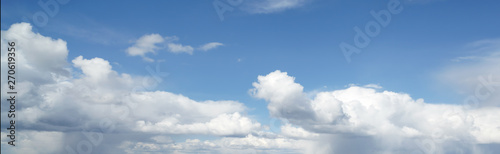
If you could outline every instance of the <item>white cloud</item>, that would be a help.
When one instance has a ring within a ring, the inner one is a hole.
[[[217,48],[218,47],[223,45],[222,43],[216,42],[210,42],[212,43],[208,43],[198,48],[201,49],[199,50],[206,51]]]
[[[175,117],[167,118],[159,122],[153,124],[151,123],[147,123],[144,121],[138,121],[137,126],[140,131],[147,132],[163,133],[172,134],[209,134],[225,136],[232,135],[246,135],[251,133],[252,131],[260,129],[260,124],[258,123],[252,122],[252,120],[246,117],[242,117],[238,112],[231,114],[222,114],[213,119],[208,122],[203,123],[179,124],[180,120]]]
[[[276,71],[264,76],[258,76],[258,82],[253,84],[252,94],[256,97],[264,99],[269,103],[268,108],[273,117],[288,119],[292,124],[302,127],[306,131],[314,133],[331,134],[318,140],[326,143],[328,147],[336,147],[331,149],[326,149],[327,153],[334,152],[344,153],[344,150],[353,150],[339,144],[333,139],[348,138],[353,139],[354,148],[368,144],[372,146],[367,148],[372,150],[383,149],[387,152],[398,150],[419,150],[411,147],[416,144],[393,144],[394,141],[417,142],[428,138],[438,151],[454,151],[443,145],[459,141],[468,145],[489,144],[500,144],[500,121],[491,117],[500,117],[500,108],[495,107],[471,109],[461,105],[429,104],[420,99],[414,100],[407,94],[398,93],[387,91],[379,92],[375,89],[364,87],[352,86],[346,89],[318,93],[313,99],[306,97],[301,85],[294,82],[294,78],[281,71]],[[363,138],[356,139],[348,136],[366,136]]]
[[[140,142],[124,141],[120,147],[124,149],[127,153],[140,153],[153,151],[157,152],[161,151],[169,153],[240,153],[250,154],[263,153],[304,153],[306,148],[312,143],[306,140],[299,140],[283,138],[266,138],[250,135],[242,138],[226,137],[215,140],[207,140],[203,141],[198,139],[186,139],[185,142],[161,144],[162,143]]]
[[[383,87],[377,84],[367,84],[369,85],[364,85],[363,87],[376,89],[380,89]]]
[[[162,47],[158,47],[157,44],[164,42],[164,40],[162,36],[158,34],[148,34],[150,35],[145,35],[139,38],[132,47],[130,47],[126,50],[129,55],[134,56],[143,56],[148,53],[150,52],[152,53],[156,53],[154,52]]]
[[[19,80],[17,84],[20,90],[17,97],[23,97],[23,105],[15,109],[20,116],[17,120],[22,121],[18,127],[30,130],[46,130],[66,132],[84,127],[100,129],[99,122],[105,119],[111,120],[115,125],[118,132],[132,132],[153,133],[139,128],[136,124],[140,121],[147,123],[157,124],[172,119],[176,120],[179,127],[187,127],[194,128],[177,132],[164,132],[174,134],[178,133],[191,134],[201,133],[211,135],[246,135],[256,129],[260,129],[260,124],[241,114],[247,110],[241,102],[225,100],[215,101],[210,100],[204,101],[195,101],[182,95],[163,91],[148,92],[151,81],[158,82],[155,76],[133,76],[124,73],[120,74],[114,70],[108,61],[101,58],[86,59],[82,56],[78,56],[71,61],[75,69],[68,68],[62,69],[66,64],[67,52],[66,43],[60,39],[56,40],[32,32],[29,23],[15,24],[7,31],[2,31],[2,47],[9,41],[15,40],[19,50],[18,58],[29,59],[38,59],[31,62],[27,61],[18,64],[20,72],[43,70],[27,76],[23,76],[23,80]],[[153,46],[148,46],[148,42],[155,42],[160,37],[154,36],[142,37],[136,46],[154,48]],[[2,107],[2,114],[6,116],[7,108]],[[29,46],[33,43],[42,46],[39,48]],[[6,55],[6,49],[2,48],[2,55]],[[53,56],[47,59],[45,55]],[[203,125],[200,130],[197,125]],[[49,45],[53,48],[44,48]],[[4,94],[1,99],[6,99]],[[4,90],[8,87],[3,85]],[[5,81],[4,76],[1,81]],[[3,120],[7,120],[3,115]]]
[[[23,99],[23,103],[15,109],[19,116],[19,142],[27,146],[18,153],[64,153],[67,144],[74,149],[81,140],[88,140],[85,135],[79,134],[83,130],[91,130],[103,133],[106,141],[103,146],[93,148],[95,153],[143,153],[147,152],[198,153],[339,153],[407,153],[415,151],[442,153],[493,153],[493,149],[498,149],[500,142],[500,108],[488,106],[476,108],[469,108],[458,105],[425,103],[422,99],[413,99],[407,94],[388,91],[378,91],[378,86],[368,86],[364,87],[352,86],[341,90],[319,92],[311,97],[304,92],[304,88],[285,72],[276,71],[264,76],[259,76],[257,82],[253,83],[252,95],[267,101],[270,115],[291,122],[281,126],[281,134],[262,132],[263,126],[246,115],[247,108],[241,102],[226,100],[216,100],[196,101],[183,95],[146,88],[150,86],[149,81],[158,81],[155,77],[131,75],[114,71],[108,61],[97,57],[89,59],[79,56],[71,61],[75,69],[67,67],[68,50],[64,41],[33,33],[28,23],[13,24],[10,29],[2,32],[2,46],[6,46],[7,41],[15,40],[19,47],[19,52],[28,54],[19,54],[18,58],[26,63],[19,63],[19,70],[26,73],[23,80],[15,84],[19,87],[18,97]],[[222,136],[218,139],[212,140],[189,139],[184,142],[174,142],[169,136],[178,134]],[[491,66],[485,70],[494,71],[493,65],[483,64],[497,64],[494,58],[485,57],[480,66]],[[28,45],[33,42],[38,45],[54,45],[55,49]],[[2,148],[2,153],[16,153],[12,147]],[[123,149],[112,152],[101,149],[110,146],[116,150],[117,146]],[[6,131],[2,130],[2,145],[6,146]],[[8,108],[2,104],[1,114],[5,116]],[[103,123],[109,122],[112,128],[103,129]],[[7,54],[6,48],[2,48],[2,56]],[[163,37],[164,41],[177,39]],[[2,125],[8,120],[3,116]],[[6,62],[2,58],[3,68]],[[48,59],[45,55],[53,56]]]
[[[109,63],[109,62],[103,59],[99,58],[94,58],[89,60],[87,59],[83,59],[83,56],[79,56],[73,60],[72,61],[75,67],[80,68],[86,76],[87,77],[92,79],[89,80],[94,81],[98,81],[106,79],[111,73],[115,73],[111,70],[113,68],[112,67]]]
[[[176,53],[187,53],[192,55],[194,50],[194,48],[190,46],[189,45],[185,46],[181,44],[172,43],[168,43],[167,46],[168,46],[168,50],[171,52]]]
[[[255,0],[257,1],[252,1],[245,4],[242,9],[250,13],[263,14],[279,12],[284,11],[290,9],[297,8],[302,6],[310,0]]]
[[[136,40],[134,45],[130,47],[126,50],[127,54],[131,56],[140,56],[146,61],[150,62],[154,62],[155,60],[151,58],[146,56],[146,54],[151,53],[156,54],[156,51],[163,50],[174,53],[186,53],[192,55],[195,50],[196,49],[189,45],[185,45],[178,43],[174,43],[180,39],[176,36],[168,36],[164,37],[158,34],[149,34],[145,35]],[[216,42],[212,42],[203,45],[196,50],[207,51],[223,45],[222,43]]]
[[[251,90],[253,96],[264,99],[269,102],[268,109],[271,115],[277,117],[285,117],[292,121],[295,119],[301,120],[306,119],[313,119],[313,113],[310,105],[310,101],[307,97],[307,95],[303,93],[303,88],[301,85],[294,82],[294,77],[288,76],[286,72],[282,72],[278,70],[269,74],[266,76],[258,76],[258,82],[255,82],[252,84],[255,88]]]
[[[69,76],[68,65],[66,58],[68,54],[67,44],[66,41],[59,39],[54,39],[40,35],[40,34],[32,32],[32,26],[27,23],[18,23],[13,25],[7,30],[1,32],[1,46],[5,48],[1,49],[2,57],[7,57],[7,52],[8,42],[15,42],[16,61],[17,59],[16,67],[19,71],[15,74],[22,75],[25,80],[36,80],[43,83],[54,82],[52,77],[56,77],[60,79],[65,78]],[[7,58],[1,58],[3,69],[1,70],[7,70]],[[5,76],[2,76],[2,80],[4,80]]]
[[[304,128],[299,127],[295,127],[290,124],[286,124],[282,126],[281,127],[281,134],[287,137],[293,138],[308,139],[309,139],[320,136],[318,135],[320,134],[310,132],[303,129]]]

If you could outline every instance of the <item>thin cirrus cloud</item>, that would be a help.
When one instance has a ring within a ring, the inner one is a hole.
[[[146,61],[151,62],[155,60],[145,55],[149,53],[156,54],[157,51],[164,50],[173,53],[186,53],[192,55],[196,49],[203,51],[211,50],[223,45],[222,43],[217,42],[213,42],[207,43],[203,45],[198,48],[195,48],[189,45],[184,45],[180,43],[174,43],[180,39],[175,36],[170,36],[164,37],[158,34],[148,34],[143,36],[136,40],[132,46],[126,49],[126,53],[131,56],[141,56]]]
[[[249,1],[245,3],[242,7],[242,11],[243,10],[249,13],[256,14],[265,14],[281,12],[287,10],[301,7],[303,6],[311,0],[258,0],[254,1]]]
[[[436,76],[441,82],[453,86],[457,92],[465,94],[475,94],[468,97],[471,99],[479,101],[482,101],[476,105],[483,106],[500,106],[500,95],[496,95],[500,90],[498,87],[500,87],[500,39],[486,39],[484,40],[475,41],[466,45],[468,51],[466,55],[452,59],[453,63],[449,64],[444,70],[439,72]],[[485,90],[480,89],[485,87]]]
[[[223,44],[218,42],[210,42],[212,43],[208,43],[200,47],[199,46],[199,50],[206,51],[217,48],[217,47],[222,46],[223,46]]]

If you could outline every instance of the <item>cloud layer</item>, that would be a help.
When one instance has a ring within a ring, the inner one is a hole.
[[[19,139],[20,145],[11,149],[6,143],[5,128],[1,133],[2,153],[67,153],[72,150],[77,151],[91,151],[95,153],[144,153],[148,152],[169,153],[494,153],[500,149],[500,109],[497,105],[471,106],[459,104],[430,104],[421,99],[415,99],[404,93],[388,91],[377,85],[353,86],[343,89],[319,92],[313,96],[306,94],[302,85],[295,82],[295,78],[287,73],[278,70],[258,77],[250,91],[252,96],[266,101],[270,115],[284,122],[275,129],[271,119],[270,124],[255,121],[247,112],[247,107],[241,102],[229,100],[194,100],[186,96],[165,91],[154,91],[151,82],[161,82],[161,75],[139,76],[116,72],[107,60],[98,57],[92,58],[78,56],[67,62],[68,50],[65,40],[55,39],[32,32],[30,24],[19,23],[2,32],[1,41],[3,47],[9,41],[15,41],[19,44],[17,57],[23,63],[18,63],[19,75],[24,78],[16,84],[19,88],[18,97],[23,99],[23,103],[16,108],[18,115]],[[162,37],[156,33],[139,38],[130,53],[139,57],[169,47],[160,45],[178,39],[175,37]],[[199,48],[208,50],[222,44],[210,43]],[[1,114],[6,115],[8,106],[2,104]],[[8,125],[6,117],[2,116],[2,126]],[[484,85],[480,92],[481,97],[488,88]],[[172,139],[181,135],[185,138],[181,141]],[[6,56],[7,50],[2,48],[2,57]],[[2,58],[2,67],[6,66],[5,58]],[[50,44],[51,48],[37,47]],[[2,85],[3,91],[8,87]]]

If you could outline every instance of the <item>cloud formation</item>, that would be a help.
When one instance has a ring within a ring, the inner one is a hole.
[[[34,133],[29,136],[24,136],[21,144],[16,148],[21,153],[37,153],[39,147],[44,146],[36,134],[58,136],[58,142],[40,151],[49,151],[46,153],[59,153],[65,149],[65,143],[73,143],[78,144],[80,140],[85,140],[86,136],[74,136],[83,130],[106,134],[116,132],[121,133],[160,134],[170,135],[175,134],[199,134],[219,136],[245,136],[262,128],[261,124],[251,119],[244,114],[247,109],[241,102],[227,100],[213,101],[195,101],[183,95],[162,91],[147,91],[150,80],[155,80],[156,76],[133,76],[128,74],[115,72],[107,60],[98,57],[89,59],[79,56],[72,60],[73,68],[66,61],[69,50],[67,49],[66,42],[60,39],[54,39],[32,32],[31,25],[24,23],[13,24],[8,30],[2,32],[1,46],[7,46],[7,41],[15,41],[18,46],[16,57],[24,62],[17,64],[19,72],[26,72],[16,84],[19,90],[18,97],[23,99],[22,105],[17,106],[16,111],[20,116],[15,118],[22,122],[15,126]],[[141,38],[136,44],[142,51],[149,52],[157,48],[155,44],[165,39],[155,34]],[[9,107],[2,104],[1,114],[6,115]],[[2,146],[7,147],[6,135],[2,135]],[[2,48],[1,53],[3,58],[8,53],[6,49]],[[2,116],[2,125],[8,124],[6,117]],[[5,67],[7,62],[2,58],[2,67]],[[7,85],[2,85],[3,90],[7,89]],[[141,52],[133,52],[137,55],[141,55]],[[2,95],[2,99],[7,99],[6,96]],[[118,144],[122,140],[115,140]],[[3,75],[1,81],[5,81]]]
[[[26,23],[19,23],[2,32],[1,46],[14,39],[19,45],[17,58],[24,62],[18,64],[19,72],[23,72],[24,79],[15,84],[19,87],[18,97],[23,99],[23,103],[17,107],[20,132],[19,139],[20,145],[15,148],[8,148],[5,128],[1,133],[2,153],[67,153],[72,150],[81,151],[83,143],[91,148],[85,149],[97,153],[143,153],[147,152],[170,153],[422,153],[494,153],[500,149],[500,107],[493,105],[484,105],[473,107],[458,104],[435,104],[427,103],[422,99],[415,99],[404,93],[385,91],[378,85],[357,86],[353,85],[344,89],[318,92],[312,96],[307,94],[301,84],[295,82],[295,78],[284,72],[278,70],[258,77],[251,90],[252,96],[266,100],[270,116],[287,121],[276,129],[269,130],[269,126],[256,121],[246,114],[248,109],[242,102],[228,100],[195,100],[183,95],[165,91],[154,91],[149,82],[158,78],[157,76],[137,76],[115,71],[108,61],[99,57],[89,58],[78,56],[67,62],[68,49],[65,41],[44,36],[33,32],[30,25]],[[146,50],[145,55],[161,47],[160,42],[176,41],[177,37],[160,37],[151,35],[142,39],[135,44]],[[476,66],[496,66],[497,62],[487,57]],[[185,135],[187,139],[176,141],[170,136]],[[483,96],[489,89],[484,84],[479,94]],[[1,114],[5,115],[9,106],[2,105]],[[54,48],[38,48],[34,45],[50,45]],[[4,58],[8,51],[2,47],[1,53]],[[3,115],[2,126],[9,123]],[[7,62],[2,58],[2,66],[4,70]],[[207,135],[214,138],[203,140]],[[3,91],[8,87],[2,84]]]
[[[258,82],[253,83],[252,95],[264,99],[268,102],[268,108],[271,115],[277,118],[282,118],[290,121],[290,123],[304,128],[308,132],[324,134],[319,140],[326,144],[328,153],[342,153],[355,151],[359,147],[369,148],[365,152],[371,151],[377,153],[400,151],[428,151],[440,153],[451,152],[457,150],[474,150],[467,148],[447,147],[456,142],[472,147],[482,144],[500,144],[500,119],[491,117],[500,117],[500,108],[496,107],[482,108],[469,108],[460,105],[442,104],[433,104],[425,103],[423,99],[414,100],[408,94],[385,91],[380,92],[373,88],[353,86],[346,89],[331,91],[320,92],[313,98],[309,98],[303,91],[303,87],[294,81],[294,78],[278,70],[263,76],[258,76]],[[343,146],[334,140],[345,138],[353,141],[352,149]],[[430,147],[421,149],[418,145],[425,141],[431,143]],[[297,132],[294,134],[302,134]]]
[[[154,59],[147,57],[146,54],[151,53],[156,54],[160,50],[164,50],[173,53],[186,53],[192,55],[195,50],[195,48],[189,45],[185,45],[178,43],[174,43],[180,39],[175,36],[170,36],[164,37],[158,34],[146,34],[136,40],[134,45],[126,49],[126,53],[131,56],[141,56],[146,61],[153,62]],[[206,51],[214,49],[219,46],[221,46],[224,44],[217,42],[211,42],[206,44],[205,44],[198,48],[197,49],[202,51]]]
[[[141,56],[146,59],[145,54],[152,52],[150,53],[155,53],[156,51],[162,47],[157,46],[157,44],[164,42],[164,41],[163,37],[158,34],[151,34],[149,35],[145,35],[139,38],[132,47],[130,47],[125,51],[131,56]]]
[[[305,149],[309,146],[310,142],[305,140],[298,140],[283,138],[276,138],[272,139],[260,137],[252,135],[248,135],[242,138],[228,137],[220,138],[222,139],[208,141],[208,140],[203,141],[198,139],[188,139],[184,142],[178,143],[163,143],[141,142],[126,141],[121,144],[121,147],[124,148],[127,153],[138,153],[150,151],[161,151],[169,153],[223,153],[225,154],[236,153],[255,154],[260,153],[305,153],[304,149]]]

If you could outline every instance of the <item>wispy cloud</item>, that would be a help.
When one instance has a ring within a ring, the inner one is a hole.
[[[175,43],[180,39],[176,36],[170,36],[164,37],[158,34],[148,34],[143,36],[136,40],[134,45],[130,47],[126,50],[127,54],[131,56],[141,56],[146,61],[154,62],[154,59],[147,57],[146,54],[151,53],[156,54],[156,51],[163,50],[173,53],[185,53],[193,55],[195,49],[190,45],[184,45],[180,43]],[[222,46],[224,44],[217,42],[212,42],[203,45],[196,50],[206,51],[217,48],[218,46]]]
[[[169,43],[167,44],[168,50],[169,51],[175,53],[187,53],[192,55],[194,50],[194,48],[188,45],[185,45],[173,43]]]
[[[487,39],[485,40],[481,40],[470,43],[466,46],[471,48],[466,55],[452,59],[453,63],[448,65],[437,74],[437,78],[443,82],[452,86],[458,93],[465,94],[471,94],[474,96],[477,94],[488,94],[489,97],[482,99],[480,106],[500,106],[500,89],[497,87],[500,87],[500,39]],[[485,87],[489,89],[486,91],[480,90]]]
[[[309,1],[312,1],[310,0],[257,0],[253,1],[250,1],[246,2],[242,9],[247,12],[252,13],[259,14],[263,14],[274,13],[284,11],[286,10],[300,7],[304,5]]]
[[[158,34],[148,34],[150,35],[145,35],[139,38],[132,47],[129,47],[126,51],[129,55],[134,56],[143,56],[147,53],[156,53],[154,52],[162,47],[157,46],[157,44],[164,42],[164,41],[163,37]]]
[[[216,42],[210,42],[212,43],[208,43],[200,47],[199,46],[199,50],[206,51],[217,48],[218,47],[223,45],[222,43]]]

